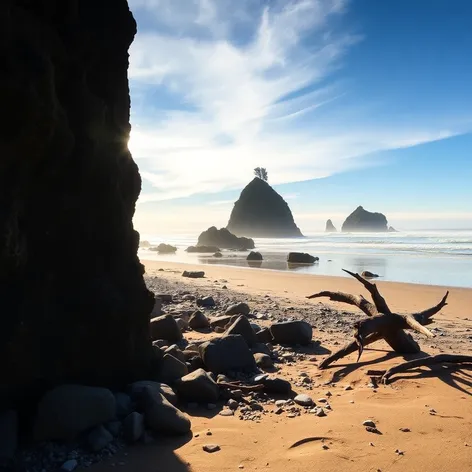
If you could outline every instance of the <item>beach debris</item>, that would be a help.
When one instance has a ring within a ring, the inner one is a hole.
[[[364,312],[368,317],[356,323],[354,340],[322,361],[319,366],[320,369],[325,369],[332,363],[358,350],[358,362],[362,354],[365,346],[383,338],[391,346],[394,351],[402,354],[420,352],[420,347],[412,337],[403,330],[412,329],[428,337],[435,337],[435,334],[424,326],[432,322],[431,318],[447,305],[448,291],[436,306],[414,314],[400,314],[392,313],[386,301],[380,293],[376,285],[356,273],[343,269],[347,273],[356,279],[368,290],[372,298],[373,304],[362,296],[356,296],[340,292],[323,291],[307,297],[309,299],[327,297],[334,301],[347,303],[356,306]],[[389,376],[387,371],[383,378],[385,384],[388,380]],[[416,360],[417,366],[424,365]],[[393,373],[397,372],[393,367]],[[464,356],[471,358],[472,356]]]
[[[221,450],[220,446],[216,444],[207,444],[203,446],[203,451],[207,452],[208,453],[214,453]]]

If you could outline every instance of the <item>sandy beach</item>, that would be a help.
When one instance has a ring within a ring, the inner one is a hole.
[[[356,364],[356,353],[335,363],[331,368],[321,371],[316,365],[331,351],[351,339],[347,324],[362,316],[358,309],[324,300],[306,300],[306,296],[323,289],[368,295],[357,281],[339,277],[322,277],[264,270],[178,264],[165,262],[144,262],[148,283],[164,283],[167,290],[186,290],[197,295],[212,294],[217,301],[229,296],[246,302],[260,312],[270,312],[273,308],[276,318],[282,314],[306,317],[311,311],[319,313],[312,320],[317,348],[296,362],[284,364],[276,375],[291,381],[296,393],[307,393],[316,401],[328,397],[332,410],[325,418],[306,414],[293,418],[286,414],[276,415],[270,405],[258,421],[241,421],[237,416],[225,417],[218,415],[218,410],[185,410],[192,420],[192,437],[158,440],[150,445],[134,447],[92,468],[94,472],[114,470],[149,472],[214,472],[239,470],[250,471],[297,472],[318,469],[325,472],[345,470],[356,471],[464,471],[472,468],[472,376],[470,370],[447,367],[421,368],[411,373],[398,375],[390,385],[373,388],[367,369],[384,370],[403,361],[403,357],[393,354],[386,343],[378,342],[365,351],[360,363]],[[433,340],[414,335],[426,354],[449,353],[471,354],[472,344],[472,289],[451,288],[448,305],[436,316],[432,326],[438,334]],[[395,312],[416,312],[437,304],[449,288],[386,282],[378,282],[378,287]],[[188,280],[180,276],[183,270],[205,270],[205,279]],[[362,424],[366,420],[373,420],[381,434],[368,433]],[[211,455],[203,451],[202,445],[219,444],[221,450]],[[215,334],[192,333],[185,335],[187,339],[201,339]],[[305,386],[300,381],[300,372],[310,377],[313,383]],[[339,311],[323,313],[323,305]]]

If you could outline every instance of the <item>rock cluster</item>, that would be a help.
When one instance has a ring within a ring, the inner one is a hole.
[[[235,234],[248,237],[276,238],[303,237],[302,233],[295,223],[292,213],[288,205],[280,195],[265,181],[256,177],[243,190],[232,211],[227,227],[228,230]]]
[[[198,239],[197,246],[215,246],[220,248],[242,250],[254,249],[255,245],[254,240],[246,237],[239,237],[231,233],[228,229],[224,228],[218,229],[214,226],[201,233]]]

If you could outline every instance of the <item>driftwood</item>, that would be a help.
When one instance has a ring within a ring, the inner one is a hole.
[[[387,384],[392,376],[399,373],[403,373],[415,368],[434,365],[437,364],[449,363],[458,364],[463,364],[472,369],[472,356],[462,355],[441,354],[434,356],[429,356],[425,357],[402,363],[389,369],[389,370],[384,373],[381,379],[382,383]]]
[[[447,305],[448,291],[438,304],[421,312],[410,314],[402,314],[392,313],[386,301],[380,293],[376,285],[356,273],[344,270],[348,274],[357,279],[370,293],[373,303],[365,299],[362,295],[356,296],[340,292],[323,291],[306,297],[310,299],[327,297],[334,301],[342,302],[359,307],[368,317],[354,324],[355,329],[354,340],[322,361],[319,368],[324,369],[334,362],[358,350],[358,362],[362,354],[364,347],[376,341],[384,339],[394,351],[400,354],[411,354],[420,352],[420,348],[412,336],[403,330],[409,329],[414,330],[428,337],[436,337],[426,326],[433,322],[432,317]]]

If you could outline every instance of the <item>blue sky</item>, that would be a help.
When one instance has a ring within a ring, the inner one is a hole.
[[[142,232],[200,231],[211,225],[225,226],[238,193],[251,178],[254,166],[267,167],[270,182],[287,200],[303,232],[321,230],[329,217],[338,225],[357,206],[384,212],[392,225],[404,229],[472,227],[472,164],[472,62],[469,57],[472,51],[472,2],[437,0],[292,0],[128,0],[138,24],[138,34],[130,50],[130,84],[132,103],[130,148],[140,168],[144,184],[134,222]]]

